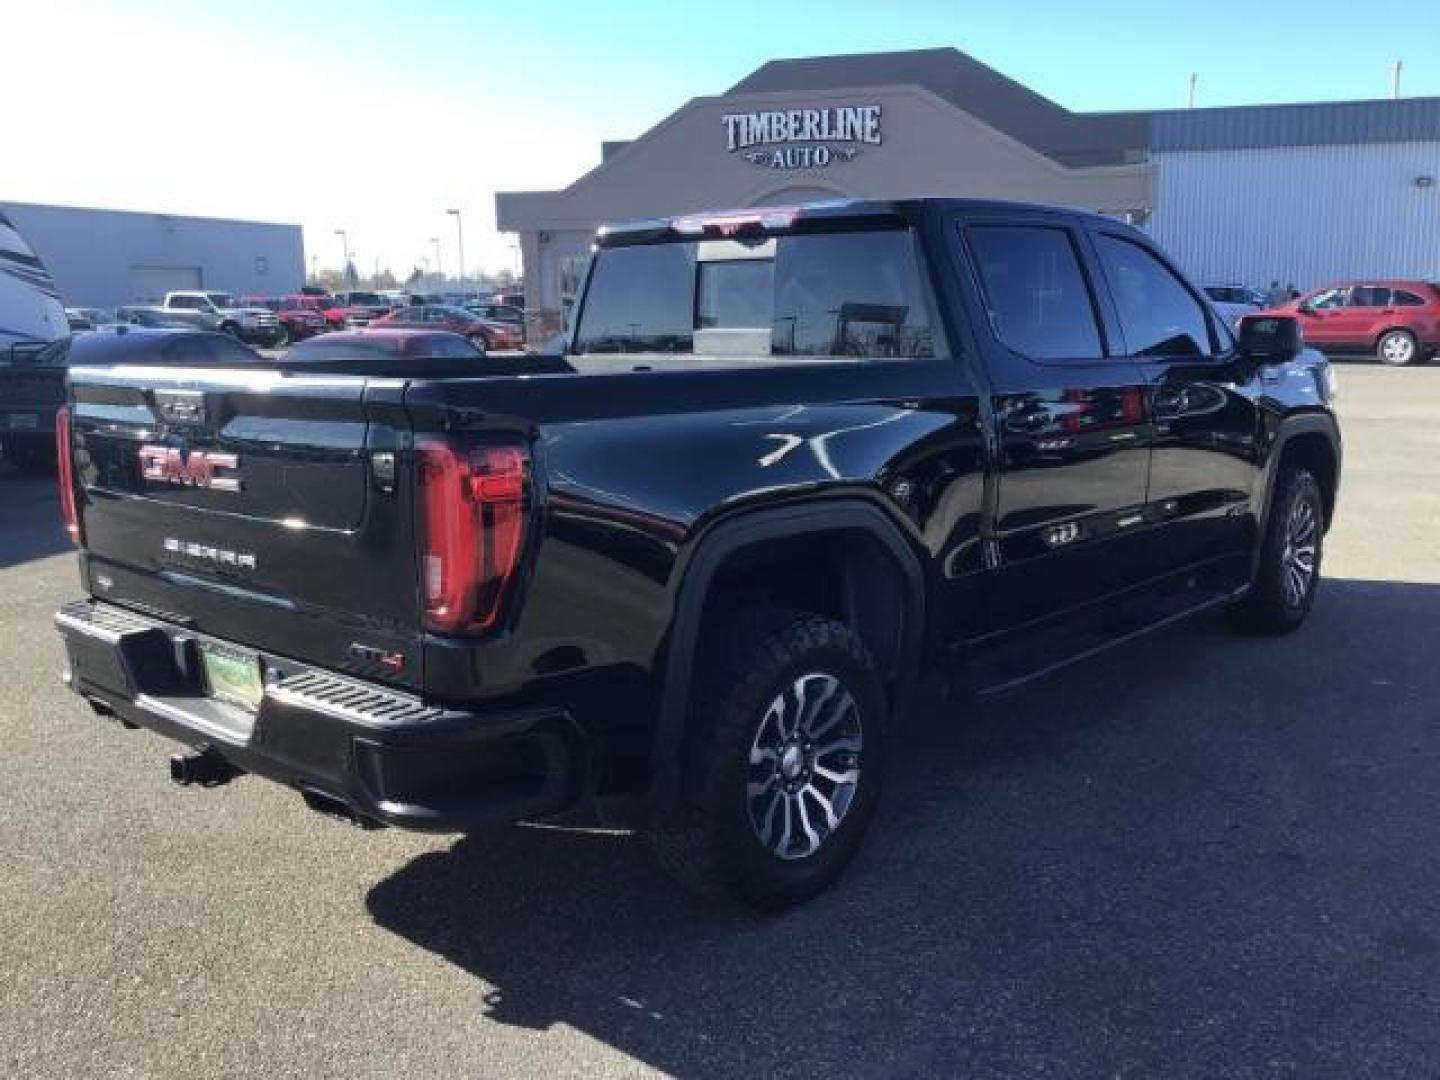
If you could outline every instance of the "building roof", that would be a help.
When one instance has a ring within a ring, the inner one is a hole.
[[[1237,149],[1440,140],[1440,97],[1407,98],[1231,107],[1154,112],[1150,116],[1150,147],[1155,151]]]
[[[1088,113],[1073,112],[956,49],[936,49],[776,60],[766,63],[730,89],[730,94],[829,90],[903,83],[918,85],[1027,146],[1067,166],[1111,165],[1143,161],[1148,151],[1199,150],[1440,140],[1440,98],[1412,98],[1176,110]]]

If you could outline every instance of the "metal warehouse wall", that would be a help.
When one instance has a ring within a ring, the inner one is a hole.
[[[1440,141],[1331,146],[1301,146],[1267,149],[1161,151],[1151,155],[1158,168],[1155,209],[1147,229],[1197,280],[1266,286],[1273,279],[1305,289],[1341,277],[1380,276],[1440,279]],[[1421,176],[1436,178],[1429,187],[1415,186]]]
[[[301,229],[296,225],[74,208],[21,203],[2,203],[3,209],[49,269],[67,306],[112,306],[123,303],[155,301],[166,288],[216,288],[243,294],[275,295],[297,291],[304,279],[304,255]]]

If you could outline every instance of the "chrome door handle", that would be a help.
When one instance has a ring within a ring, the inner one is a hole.
[[[1022,433],[1032,433],[1040,431],[1051,425],[1054,420],[1054,415],[1046,409],[1017,409],[1006,414],[1003,421],[1005,428],[1011,432]]]
[[[1157,392],[1153,400],[1153,411],[1156,418],[1174,418],[1182,415],[1189,409],[1189,396],[1185,390],[1178,391],[1163,391]]]

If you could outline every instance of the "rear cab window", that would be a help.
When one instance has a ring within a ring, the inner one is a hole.
[[[889,229],[674,241],[603,248],[596,254],[571,348],[576,356],[645,353],[689,358],[692,363],[716,364],[814,359],[922,359],[944,353],[911,230]]]

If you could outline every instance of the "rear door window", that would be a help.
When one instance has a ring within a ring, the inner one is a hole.
[[[1099,360],[1103,355],[1102,342],[1091,295],[1069,230],[1054,226],[976,225],[968,229],[968,237],[975,259],[992,326],[999,339],[1017,353],[1039,360]]]
[[[1391,290],[1387,287],[1361,286],[1355,288],[1352,293],[1351,306],[1371,308],[1382,308],[1390,306],[1391,300]]]
[[[577,353],[660,352],[718,358],[834,357],[917,358],[937,355],[933,322],[911,232],[894,230],[780,236],[754,240],[706,240],[603,249],[596,255],[573,346]]]
[[[1210,324],[1202,304],[1177,276],[1147,249],[1132,241],[1107,234],[1095,236],[1096,247],[1117,311],[1130,355],[1145,357],[1184,356],[1209,356],[1212,352]]]
[[[1392,303],[1396,306],[1410,307],[1419,306],[1424,306],[1425,300],[1421,297],[1413,293],[1407,291],[1396,289],[1393,293]]]

